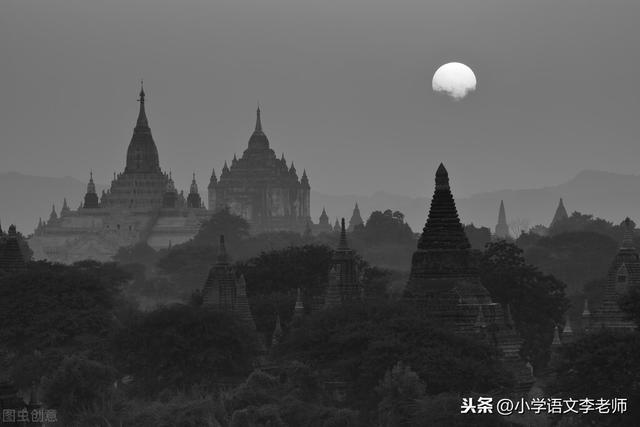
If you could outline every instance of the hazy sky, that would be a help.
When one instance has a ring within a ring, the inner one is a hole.
[[[313,189],[330,194],[368,194],[380,190],[416,196],[431,195],[436,167],[441,160],[451,172],[456,197],[494,189],[536,187],[560,183],[586,168],[632,173],[640,173],[640,71],[640,0],[417,0],[411,1],[345,0],[177,1],[2,0],[0,7],[0,171],[15,171],[46,176],[72,176],[85,180],[91,167],[98,182],[108,183],[113,172],[122,170],[136,116],[139,79],[144,77],[149,121],[164,169],[171,169],[179,187],[186,188],[195,169],[202,190],[213,166],[218,174],[225,160],[243,152],[253,127],[257,99],[262,106],[264,130],[278,156],[283,150],[299,171],[306,167]],[[438,67],[449,60],[466,63],[477,73],[478,90],[459,103],[431,93],[431,76]]]

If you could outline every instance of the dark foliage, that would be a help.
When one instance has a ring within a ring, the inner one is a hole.
[[[640,400],[640,334],[636,332],[620,333],[604,330],[597,333],[587,335],[574,343],[562,347],[557,366],[557,379],[551,387],[550,393],[555,397],[579,399],[587,397],[598,399],[628,398],[627,413],[603,415],[597,412],[578,416],[578,425],[621,426],[637,426],[640,422],[640,409],[637,404]]]
[[[371,394],[386,372],[400,361],[413,369],[427,385],[427,393],[474,391],[482,392],[510,386],[512,380],[502,367],[495,352],[481,344],[456,336],[449,331],[436,328],[411,307],[402,303],[378,301],[367,305],[356,304],[323,311],[307,318],[299,328],[293,329],[277,351],[282,357],[301,360],[314,366],[321,371],[331,372],[349,382],[349,401],[357,408],[369,414],[373,414],[379,398]]]
[[[186,305],[175,305],[168,307],[162,307],[148,313],[142,313],[123,326],[114,339],[113,344],[116,365],[124,374],[133,375],[135,392],[151,396],[155,395],[164,389],[179,389],[202,383],[209,386],[222,378],[246,374],[257,349],[257,339],[248,329],[226,314]]]
[[[493,300],[505,306],[509,303],[516,328],[524,340],[521,354],[530,360],[535,369],[545,366],[549,358],[549,350],[555,325],[562,323],[564,314],[568,307],[568,301],[564,294],[565,285],[553,276],[544,274],[525,262],[523,251],[513,244],[500,239],[499,241],[488,244],[480,259],[480,273],[482,282],[492,295]]]
[[[464,228],[465,233],[473,250],[483,250],[488,243],[491,242],[491,232],[489,228],[485,227],[476,227],[472,224],[467,224]]]

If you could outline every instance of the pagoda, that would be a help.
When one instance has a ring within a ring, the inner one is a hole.
[[[633,243],[633,234],[634,226],[632,221],[628,217],[621,223],[624,233],[621,245],[608,270],[606,282],[604,286],[604,295],[601,303],[591,312],[588,307],[588,301],[585,300],[585,306],[583,312],[583,324],[586,330],[593,330],[601,328],[624,330],[636,330],[636,324],[630,320],[620,308],[618,303],[619,299],[631,289],[640,289],[640,256]]]
[[[454,333],[478,339],[501,350],[503,362],[516,377],[516,392],[526,393],[533,383],[534,379],[519,354],[522,342],[511,319],[510,306],[506,307],[507,316],[500,304],[493,302],[489,293],[480,280],[478,271],[472,260],[471,247],[459,218],[450,187],[448,173],[441,163],[436,173],[435,188],[427,220],[413,257],[409,280],[405,292],[405,300],[414,304],[437,325],[453,330]]]
[[[567,211],[564,205],[563,200],[564,199],[560,198],[559,203],[556,210],[553,218],[551,223],[550,223],[549,227],[552,227],[565,220],[569,218],[568,215]]]
[[[11,273],[20,271],[25,269],[25,261],[20,249],[15,225],[11,225],[8,230],[8,234],[0,246],[0,272]]]
[[[360,226],[364,224],[364,222],[361,216],[359,208],[358,203],[356,202],[352,215],[350,219],[349,224],[348,231],[352,232],[353,231],[355,227]]]
[[[300,177],[292,161],[289,167],[283,153],[280,159],[277,158],[262,127],[261,110],[257,108],[255,128],[241,157],[234,156],[230,168],[226,161],[218,180],[213,173],[208,187],[209,201],[209,209],[217,210],[228,207],[232,213],[242,216],[250,223],[252,233],[281,230],[303,232],[310,217],[310,183],[305,169]]]
[[[221,235],[216,263],[211,268],[202,293],[203,297],[203,305],[208,308],[223,312],[231,313],[252,330],[256,330],[254,319],[251,313],[246,291],[246,282],[243,275],[237,280],[235,271],[230,262],[230,258],[227,252],[225,244],[224,235]]]
[[[346,236],[345,221],[342,217],[341,226],[340,238],[338,246],[333,252],[331,263],[331,268],[329,274],[329,281],[326,292],[324,307],[327,308],[333,307],[347,302],[359,300],[361,297],[361,286],[359,282],[358,271],[354,251],[348,245]]]
[[[510,237],[509,228],[507,224],[506,215],[504,203],[501,199],[499,210],[498,218],[498,222],[495,228],[495,237],[499,239],[509,239]]]

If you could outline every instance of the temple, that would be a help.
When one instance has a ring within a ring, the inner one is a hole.
[[[220,236],[219,248],[216,262],[211,268],[202,293],[203,297],[203,306],[207,308],[223,312],[229,313],[235,316],[252,330],[256,330],[254,319],[251,313],[246,292],[246,284],[244,276],[236,277],[236,273],[231,265],[229,256],[225,245],[224,236]]]
[[[566,219],[568,219],[568,215],[564,205],[562,200],[564,199],[560,198],[559,203],[551,223],[550,223],[549,227],[552,227],[562,221]]]
[[[359,282],[359,276],[354,251],[349,248],[346,236],[345,221],[342,217],[340,238],[338,246],[334,251],[332,256],[331,267],[329,274],[329,282],[327,288],[324,304],[325,309],[349,302],[357,301],[362,298],[361,286]]]
[[[506,214],[503,200],[501,201],[499,209],[498,220],[497,224],[495,228],[495,237],[498,239],[510,239],[509,227],[507,226]]]
[[[442,163],[436,172],[435,189],[426,223],[412,259],[410,276],[405,292],[405,299],[415,305],[437,324],[452,330],[456,333],[478,339],[501,350],[503,363],[513,372],[516,378],[518,392],[526,393],[533,383],[534,379],[519,354],[522,341],[515,329],[510,313],[510,307],[503,308],[500,304],[493,302],[489,292],[481,283],[477,269],[472,261],[470,245],[458,216],[457,209],[450,189],[448,173]]]
[[[355,227],[359,226],[364,225],[364,222],[361,216],[358,204],[356,203],[350,220],[349,223],[348,231],[351,232],[353,231]]]
[[[19,246],[18,238],[15,225],[11,225],[6,236],[2,235],[1,229],[0,232],[0,273],[14,273],[25,269],[26,267],[24,258]]]
[[[621,245],[609,268],[604,289],[604,295],[600,305],[595,307],[593,311],[589,310],[589,305],[586,299],[582,317],[583,328],[587,331],[591,331],[603,328],[621,330],[635,330],[636,326],[634,322],[626,317],[620,308],[618,302],[621,296],[629,292],[631,288],[640,289],[640,256],[633,243],[633,222],[627,217],[622,223],[624,235]]]
[[[257,108],[255,128],[242,155],[239,159],[234,156],[230,166],[225,162],[219,178],[212,173],[208,189],[209,196],[208,205],[210,209],[219,209],[228,207],[232,213],[242,216],[250,223],[252,233],[283,230],[303,232],[307,223],[311,221],[310,214],[310,184],[305,170],[300,178],[292,161],[289,167],[284,156],[277,158],[262,128],[261,111]]]
[[[70,210],[65,200],[59,216],[53,207],[48,221],[39,223],[28,243],[34,254],[34,258],[66,263],[71,263],[85,259],[91,259],[110,262],[120,247],[146,243],[154,249],[160,249],[187,241],[197,233],[202,222],[209,218],[212,213],[203,207],[194,174],[188,198],[176,191],[172,176],[161,170],[157,147],[151,132],[145,108],[145,92],[142,86],[139,95],[139,110],[132,136],[128,146],[124,171],[114,175],[109,189],[98,196],[92,171],[90,175],[83,203],[77,210]]]

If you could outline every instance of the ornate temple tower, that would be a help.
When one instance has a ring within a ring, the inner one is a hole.
[[[203,305],[214,310],[231,313],[248,326],[251,330],[256,330],[255,322],[251,313],[246,292],[246,283],[243,275],[238,281],[235,272],[230,263],[230,259],[227,253],[223,234],[220,238],[218,254],[216,263],[211,269],[203,290]]]
[[[215,189],[217,184],[217,178],[215,174],[215,169],[212,169],[212,173],[210,179],[210,181],[208,187],[208,206],[207,206],[209,210],[214,211],[216,208],[216,193]]]
[[[218,209],[228,207],[232,213],[242,216],[250,223],[252,232],[283,230],[302,232],[310,218],[310,189],[308,177],[305,170],[300,180],[293,162],[289,168],[283,155],[281,159],[277,159],[262,128],[260,108],[257,109],[255,129],[241,158],[234,157],[230,167],[225,163],[218,181],[212,178],[209,185],[209,208]]]
[[[360,299],[362,295],[358,274],[354,251],[349,248],[346,236],[345,220],[342,217],[340,239],[338,247],[333,253],[329,278],[325,299],[325,308],[332,307],[350,301],[355,301]]]
[[[640,289],[640,256],[633,243],[633,223],[628,217],[621,223],[624,230],[624,236],[619,250],[612,262],[608,272],[602,302],[591,313],[586,300],[583,315],[583,324],[588,331],[600,328],[633,330],[637,327],[634,322],[626,319],[624,314],[620,308],[618,302],[621,296],[627,293],[631,288]]]
[[[507,305],[507,317],[500,304],[493,302],[487,289],[481,284],[478,271],[472,263],[470,245],[461,224],[450,188],[448,174],[442,163],[436,173],[436,184],[427,221],[419,240],[417,250],[413,255],[410,276],[405,292],[405,298],[420,307],[434,322],[453,329],[458,334],[472,336],[500,349],[503,355],[502,360],[516,376],[518,392],[526,393],[534,382],[530,371],[520,357],[519,352],[522,342],[515,329]]]
[[[163,199],[163,208],[176,208],[178,203],[178,193],[175,187],[175,185],[170,172],[167,182],[165,193]]]
[[[197,185],[194,172],[193,174],[192,182],[190,188],[190,192],[187,198],[187,207],[192,208],[202,208],[202,202],[199,194]]]
[[[210,270],[203,292],[203,303],[204,305],[220,311],[232,312],[236,295],[236,281],[235,272],[230,264],[230,259],[227,253],[223,234],[220,237],[219,246],[216,264]]]
[[[90,175],[90,179],[87,185],[87,190],[84,198],[84,202],[83,207],[86,209],[95,209],[99,208],[99,203],[97,194],[95,184],[93,180],[93,175],[91,170]]]
[[[498,220],[495,230],[495,237],[499,239],[509,239],[510,237],[509,229],[507,223],[505,210],[503,201],[501,200],[499,211]]]
[[[351,232],[357,226],[365,224],[361,216],[359,208],[358,203],[356,202],[351,218],[349,222],[349,226],[348,230]]]
[[[427,310],[440,310],[445,312],[460,304],[482,305],[492,303],[489,293],[480,282],[478,272],[472,264],[470,246],[457,212],[454,200],[450,190],[448,174],[443,164],[440,164],[436,174],[436,186],[426,224],[418,243],[417,251],[413,254],[410,278],[405,292],[407,297],[421,300]]]
[[[139,113],[130,143],[127,150],[126,165],[124,172],[116,176],[109,191],[105,194],[101,201],[101,207],[128,209],[150,209],[162,207],[168,176],[161,171],[159,164],[158,150],[152,136],[145,110],[145,93],[142,86],[139,95]]]
[[[563,199],[561,198],[560,197],[559,203],[554,215],[552,222],[551,222],[549,227],[552,227],[562,220],[568,219],[568,215],[563,203]]]
[[[15,225],[10,225],[7,236],[0,246],[0,272],[10,273],[19,271],[25,269],[25,262],[19,246],[17,233]]]

